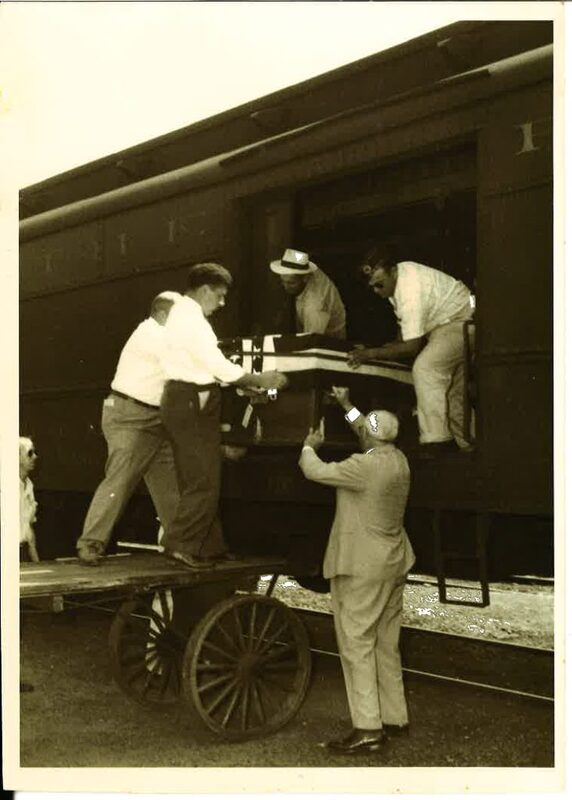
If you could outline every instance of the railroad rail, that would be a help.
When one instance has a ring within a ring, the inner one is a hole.
[[[404,671],[437,679],[473,685],[497,691],[507,692],[553,702],[554,697],[554,651],[473,637],[445,633],[407,626],[402,626],[401,648]],[[298,613],[305,624],[313,651],[338,656],[338,652],[331,614],[302,609],[298,609]]]
[[[401,640],[404,672],[435,679],[471,685],[552,702],[554,698],[554,651],[550,650],[407,626],[403,626]],[[157,570],[154,558],[146,573],[141,571],[142,560],[117,556],[110,559],[111,565],[106,568],[105,588],[101,586],[101,573],[81,567],[74,558],[59,566],[55,577],[48,572],[49,566],[36,565],[23,569],[22,596],[24,610],[39,611],[89,608],[116,615],[119,604],[131,595],[134,588],[164,594],[166,587],[188,586],[203,582],[205,575],[194,575],[184,568],[173,567]],[[312,652],[339,657],[331,612],[315,611],[293,606],[293,610],[304,624]],[[285,566],[267,559],[258,559],[226,567],[210,580],[235,578],[238,592],[256,589],[256,585],[240,587],[239,581],[254,577],[253,571],[263,571],[271,566],[277,570]],[[274,584],[262,581],[258,585],[258,591],[270,595]],[[137,571],[126,582],[126,570],[131,563],[137,564]],[[427,583],[427,578],[419,575],[413,581]],[[45,604],[49,594],[51,602],[55,597],[59,602]]]

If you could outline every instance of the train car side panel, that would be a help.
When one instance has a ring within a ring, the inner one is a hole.
[[[552,183],[551,86],[545,83],[514,95],[504,102],[491,106],[491,122],[479,138],[479,228],[477,325],[479,369],[479,444],[486,472],[492,477],[487,483],[490,502],[495,505],[537,505],[541,514],[552,512],[552,235]]]

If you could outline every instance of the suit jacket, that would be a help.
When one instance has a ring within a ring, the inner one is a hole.
[[[410,484],[410,474],[407,460],[403,453],[392,444],[384,443],[365,453],[355,454],[341,462],[324,463],[310,446],[302,449],[299,464],[306,478],[337,488],[336,510],[323,565],[324,578],[330,578],[339,575],[355,575],[385,580],[393,580],[406,574],[414,564],[415,558],[403,522]]]

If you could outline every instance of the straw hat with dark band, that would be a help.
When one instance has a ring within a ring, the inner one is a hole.
[[[285,250],[284,254],[281,260],[271,261],[270,266],[271,270],[276,274],[289,275],[307,275],[317,270],[317,265],[309,260],[309,254],[289,248]]]

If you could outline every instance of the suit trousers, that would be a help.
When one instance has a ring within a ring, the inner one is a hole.
[[[412,372],[417,400],[417,408],[421,444],[449,441],[454,438],[460,447],[468,446],[463,437],[463,423],[464,419],[463,396],[465,376],[464,359],[463,319],[440,326],[428,334],[428,342],[417,357],[413,365]],[[473,337],[472,327],[469,335]]]
[[[166,383],[161,403],[161,417],[172,443],[180,494],[176,513],[165,529],[162,544],[166,549],[193,556],[209,557],[221,554],[226,548],[218,515],[221,467],[220,434],[220,417],[221,399],[220,388],[214,385],[210,390],[205,404],[202,409],[199,394],[201,387],[195,384],[173,380]]]
[[[368,730],[382,729],[383,724],[404,725],[409,721],[404,692],[399,644],[405,576],[391,580],[375,579],[351,575],[341,575],[331,578],[330,585],[336,633],[353,727]]]
[[[112,395],[104,401],[101,423],[102,431],[107,442],[108,455],[105,467],[105,476],[94,494],[85,520],[82,534],[77,545],[98,542],[105,546],[109,542],[114,527],[141,479],[144,479],[162,525],[169,525],[175,514],[179,498],[173,452],[160,418],[159,409],[148,408],[127,399]]]

